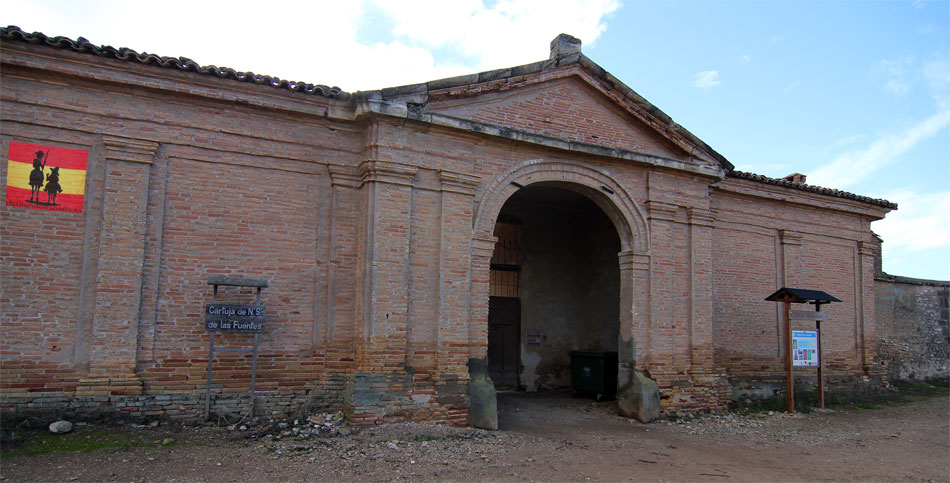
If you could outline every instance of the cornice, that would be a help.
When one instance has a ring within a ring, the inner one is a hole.
[[[898,208],[896,204],[884,199],[876,199],[839,190],[782,179],[778,179],[756,174],[737,171],[733,171],[729,173],[728,177],[737,179],[741,179],[763,184],[783,187],[801,191],[814,193],[876,205],[889,210]]]
[[[39,32],[28,33],[15,26],[0,27],[0,39],[7,41],[16,41],[84,54],[91,54],[101,58],[106,58],[197,74],[268,86],[305,94],[330,98],[346,98],[350,95],[339,88],[287,80],[272,76],[256,74],[252,72],[241,72],[227,67],[203,66],[186,57],[171,57],[139,52],[128,48],[116,48],[109,46],[98,46],[81,37],[75,40],[60,36],[49,37]]]
[[[504,126],[465,119],[442,114],[410,109],[404,105],[379,99],[368,99],[354,104],[353,109],[345,112],[353,114],[345,120],[355,121],[361,118],[371,118],[375,116],[384,116],[413,121],[454,130],[464,131],[479,136],[484,136],[530,144],[570,152],[610,158],[651,166],[685,172],[717,180],[723,179],[726,175],[726,170],[701,164],[634,151],[575,141],[535,133]]]
[[[467,195],[473,195],[481,180],[479,177],[462,173],[445,170],[440,170],[439,173],[442,191],[451,192]]]
[[[472,246],[473,256],[480,257],[490,260],[493,255],[495,246],[499,238],[492,236],[475,235],[472,240]]]
[[[234,103],[238,106],[253,107],[274,111],[286,111],[322,118],[352,118],[346,99],[349,94],[325,96],[309,94],[290,88],[269,89],[261,90],[261,86],[269,83],[232,78],[227,74],[196,75],[188,69],[168,68],[157,61],[133,62],[117,62],[107,56],[88,56],[86,51],[62,49],[47,50],[34,47],[38,42],[18,43],[4,39],[2,43],[2,58],[3,70],[9,72],[8,66],[36,71],[36,75],[47,77],[52,73],[86,80],[167,92],[197,98]],[[245,79],[269,77],[248,73]],[[149,58],[159,58],[149,54],[142,54]],[[219,69],[210,65],[209,69]]]
[[[687,210],[688,221],[690,225],[713,227],[715,223],[715,218],[714,213],[710,210],[705,208],[689,207]]]
[[[619,265],[621,270],[649,270],[650,266],[650,255],[648,254],[638,253],[632,250],[626,250],[619,253],[618,256]]]
[[[150,139],[140,138],[114,134],[103,134],[102,139],[106,149],[105,158],[109,160],[114,160],[145,164],[152,164],[155,155],[159,147],[159,142]]]
[[[331,185],[352,188],[358,188],[360,185],[360,173],[358,169],[350,166],[329,165],[327,168],[331,178]]]
[[[412,181],[414,177],[418,172],[418,168],[408,165],[389,161],[371,160],[365,160],[359,165],[360,181],[360,185],[368,183],[381,183],[408,186],[412,187]]]
[[[892,208],[857,200],[838,197],[829,194],[791,189],[784,186],[762,183],[733,177],[729,177],[713,186],[715,190],[764,199],[772,201],[792,203],[815,208],[846,212],[848,213],[862,215],[872,220],[882,219]]]
[[[788,245],[801,246],[803,237],[801,233],[790,230],[779,230],[779,235],[782,245]]]
[[[675,204],[654,200],[650,200],[646,202],[648,214],[650,219],[653,220],[676,221],[676,215],[679,207]]]

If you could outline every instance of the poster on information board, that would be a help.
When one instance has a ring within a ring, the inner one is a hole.
[[[817,331],[792,331],[792,343],[793,367],[818,367],[819,362],[817,338],[818,334]]]

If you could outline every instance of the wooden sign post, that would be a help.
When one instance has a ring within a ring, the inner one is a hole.
[[[822,291],[787,288],[781,288],[764,300],[784,302],[784,314],[785,330],[787,409],[788,413],[794,413],[794,361],[793,332],[791,328],[791,319],[815,320],[816,332],[818,404],[820,408],[824,408],[824,392],[823,359],[821,333],[821,322],[826,316],[820,309],[822,303],[840,302],[840,300]],[[815,312],[791,310],[792,303],[811,303],[815,305]],[[807,332],[801,332],[803,340],[807,340]]]
[[[825,316],[820,310],[820,303],[816,302],[815,304],[816,314],[815,325],[816,323],[818,360],[817,376],[818,392],[818,402],[819,408],[824,409],[824,389],[823,366],[823,362],[824,360],[822,351],[821,322]],[[822,317],[817,317],[820,313]]]
[[[787,402],[787,413],[794,413],[794,390],[793,367],[793,356],[792,352],[793,348],[792,342],[791,321],[790,310],[791,312],[791,301],[784,302],[785,312],[785,329],[786,351],[786,362]]]

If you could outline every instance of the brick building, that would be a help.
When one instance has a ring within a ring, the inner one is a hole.
[[[0,212],[0,304],[3,308],[0,380],[4,412],[60,410],[114,411],[135,416],[201,417],[206,387],[209,332],[204,329],[204,305],[212,300],[211,276],[265,279],[266,330],[260,334],[255,400],[259,411],[279,415],[320,408],[343,409],[354,422],[417,420],[492,426],[495,385],[536,390],[570,385],[570,350],[618,352],[618,410],[648,420],[653,400],[664,414],[720,408],[738,394],[772,391],[784,384],[784,338],[779,305],[762,299],[781,286],[826,290],[843,301],[827,308],[825,359],[831,385],[876,384],[883,374],[875,351],[874,256],[880,245],[868,226],[896,207],[887,201],[736,171],[726,159],[579,52],[580,41],[563,35],[554,40],[548,61],[380,91],[353,92],[198,65],[186,59],[159,57],[8,28],[2,29],[2,181],[7,190]],[[214,359],[212,411],[240,411],[247,405],[252,361],[249,354],[221,352]],[[61,166],[59,198],[47,179],[34,186],[30,163],[49,177],[49,167]],[[217,333],[217,347],[246,348],[249,334]],[[229,287],[220,300],[248,304],[253,290]]]

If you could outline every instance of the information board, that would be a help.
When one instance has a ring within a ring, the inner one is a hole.
[[[817,331],[792,331],[792,345],[793,367],[817,367],[819,363],[817,335]]]

